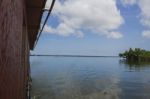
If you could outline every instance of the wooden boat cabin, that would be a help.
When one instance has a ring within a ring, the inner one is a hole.
[[[29,95],[28,94],[28,86],[30,74],[29,57],[29,51],[33,49],[39,32],[41,19],[42,18],[43,10],[45,6],[46,2],[46,0],[0,0],[0,99],[27,99]]]

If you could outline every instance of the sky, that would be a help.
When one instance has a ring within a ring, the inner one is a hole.
[[[150,8],[149,3],[150,5],[150,0],[56,0],[52,13],[49,19],[37,44],[34,50],[30,52],[33,54],[38,54],[61,55],[90,55],[115,56],[119,53],[124,51],[130,48],[142,48],[150,51],[149,40],[150,42]],[[48,0],[46,4],[45,9],[49,9],[51,4],[52,0]],[[47,14],[47,12],[44,12],[41,24],[41,26]]]

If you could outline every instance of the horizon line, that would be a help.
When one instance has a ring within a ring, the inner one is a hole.
[[[106,55],[56,55],[42,54],[32,54],[29,56],[48,56],[61,57],[118,57],[120,56],[116,56],[114,55],[115,56],[112,55],[108,56],[110,55],[104,56]]]

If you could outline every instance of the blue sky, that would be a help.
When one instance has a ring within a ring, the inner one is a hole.
[[[149,3],[150,5],[150,0],[64,0],[60,0],[62,1],[57,0],[54,7],[53,11],[47,23],[36,47],[31,53],[38,54],[53,54],[60,55],[64,54],[71,55],[119,55],[117,54],[131,47],[134,48],[136,47],[145,49],[150,50],[149,42],[150,40],[150,16],[149,12],[150,10]],[[48,9],[51,3],[51,0],[48,0],[46,7]],[[46,15],[46,12],[45,12],[42,19],[43,21]]]

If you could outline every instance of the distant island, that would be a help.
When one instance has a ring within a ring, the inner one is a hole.
[[[124,52],[125,53],[120,53],[119,56],[124,58],[129,61],[140,61],[138,62],[143,61],[149,61],[150,63],[150,51],[145,50],[140,48],[133,48],[135,49],[130,48],[130,49]]]

